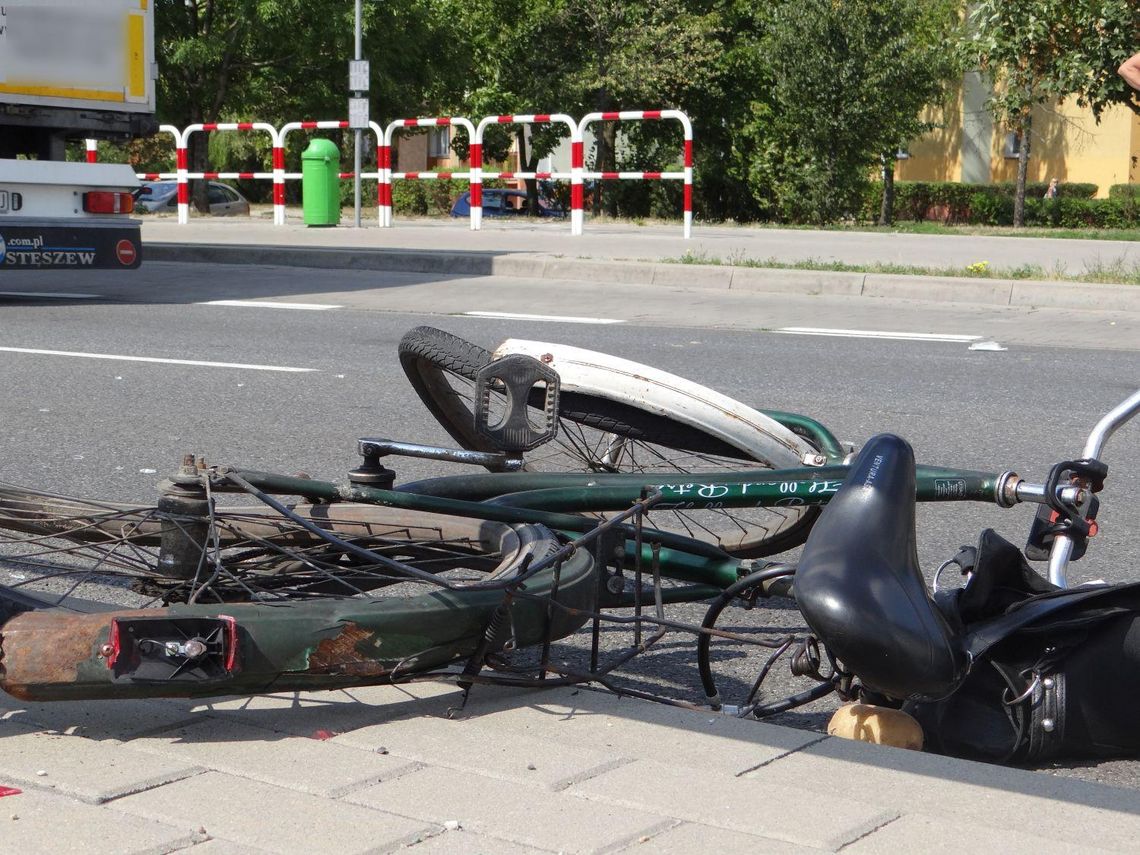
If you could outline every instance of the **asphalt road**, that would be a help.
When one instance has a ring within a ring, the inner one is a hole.
[[[1135,320],[1097,312],[1036,313],[857,300],[841,302],[630,288],[576,293],[544,283],[541,304],[532,285],[530,303],[521,302],[524,283],[489,278],[451,281],[345,272],[151,264],[130,277],[95,274],[30,274],[0,281],[0,286],[0,426],[0,480],[89,497],[149,502],[157,479],[190,450],[214,462],[335,479],[356,463],[354,439],[367,434],[445,444],[447,437],[418,402],[398,367],[395,346],[407,328],[426,322],[490,347],[507,336],[561,341],[613,353],[690,377],[752,404],[806,413],[821,419],[843,440],[860,443],[879,431],[897,432],[912,442],[921,463],[994,471],[1010,469],[1040,481],[1054,462],[1077,456],[1095,420],[1140,385]],[[1135,524],[1140,517],[1140,424],[1131,424],[1115,435],[1105,456],[1112,469],[1101,512],[1102,531],[1071,578],[1125,580],[1140,563]],[[1023,542],[1032,510],[946,503],[919,507],[919,554],[928,573],[988,525],[1016,543]],[[678,640],[637,665],[630,683],[698,699],[690,640]],[[1007,350],[970,350],[967,342],[797,335],[775,331],[787,325],[996,337]],[[573,304],[576,314],[626,321],[619,324],[543,322],[462,315],[510,303],[525,312],[553,314]],[[1140,788],[1140,763],[1116,762],[1063,772]],[[744,689],[756,665],[731,650],[722,659],[726,689]],[[742,625],[797,627],[798,614],[780,605],[741,617]],[[202,305],[203,300],[248,298],[313,303],[336,307],[310,311],[271,306]],[[419,460],[397,465],[401,481],[440,471]],[[820,712],[786,716],[784,722],[818,728]],[[43,296],[50,292],[93,295],[79,300]],[[181,362],[122,360],[122,356]]]

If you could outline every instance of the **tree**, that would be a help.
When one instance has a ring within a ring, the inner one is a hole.
[[[313,59],[322,64],[329,53],[332,15],[329,0],[309,3],[286,0],[158,0],[156,7],[156,53],[161,59],[157,98],[159,118],[177,126],[220,121],[227,113],[238,114],[255,105],[258,120],[273,121],[273,106],[282,106],[297,74],[311,73],[319,81]],[[200,172],[207,169],[208,140],[204,133],[189,137],[189,169]],[[208,210],[204,182],[198,182],[193,194],[198,210]],[[295,27],[293,38],[282,38],[287,21]],[[299,91],[320,97],[323,92],[303,88]]]
[[[465,85],[451,94],[450,109],[475,117],[498,114],[566,112],[565,75],[559,44],[549,50],[541,32],[544,23],[554,12],[546,0],[519,4],[505,0],[443,0],[444,15],[456,21],[466,62],[464,68]],[[483,136],[483,156],[486,163],[504,160],[514,143],[519,156],[520,172],[535,172],[541,159],[553,151],[567,131],[561,124],[539,125],[489,126]],[[538,188],[536,179],[527,179],[528,209],[535,212],[538,205]],[[461,157],[468,157],[467,141],[455,140],[452,146]]]
[[[578,91],[593,97],[592,109],[601,112],[642,107],[647,104],[697,107],[700,102],[690,96],[708,87],[720,49],[717,14],[701,12],[697,3],[674,0],[632,4],[623,0],[577,0],[568,4],[567,13],[587,38],[583,46],[587,59],[572,81]],[[617,170],[617,126],[610,122],[596,125],[596,168],[604,171]],[[595,210],[599,209],[605,196],[595,192]],[[616,213],[616,201],[609,201],[608,212]]]
[[[1104,110],[1112,104],[1124,104],[1140,113],[1133,91],[1115,73],[1118,66],[1135,50],[1136,33],[1140,32],[1140,5],[1133,0],[980,0],[972,8],[970,19],[971,34],[965,44],[966,57],[989,75],[995,89],[989,103],[995,119],[1016,133],[1020,142],[1014,212],[1014,226],[1024,225],[1025,184],[1032,137],[1032,110],[1036,106],[1075,97],[1077,105],[1091,109],[1097,121]]]
[[[475,115],[517,112],[562,112],[577,117],[589,112],[664,107],[690,108],[701,100],[692,96],[712,79],[722,47],[716,36],[717,14],[692,0],[531,0],[523,5],[502,0],[443,0],[446,16],[460,22],[470,60],[468,84],[458,94],[461,109]],[[517,127],[511,130],[523,170],[534,171],[539,160],[551,151],[565,132],[558,126],[533,126],[529,132]],[[598,123],[594,167],[604,171],[615,171],[617,129],[613,123]],[[503,153],[511,141],[505,129],[489,128],[483,145],[486,160]],[[527,181],[532,204],[536,190],[533,181]],[[664,130],[676,138],[675,126]],[[595,205],[603,197],[595,192]]]
[[[956,20],[949,4],[940,0],[784,0],[773,8],[759,44],[758,60],[765,64],[769,83],[754,116],[764,142],[751,177],[754,187],[770,186],[778,212],[786,219],[822,223],[857,213],[869,176],[879,168],[892,175],[895,151],[921,130],[920,111],[939,97],[952,66],[953,53],[949,37]]]
[[[946,97],[950,83],[961,69],[954,43],[960,31],[961,12],[958,0],[916,0],[897,9],[893,20],[896,25],[892,38],[884,44],[884,53],[888,58],[882,83],[883,147],[881,155],[883,190],[879,224],[884,226],[893,223],[894,175],[897,152],[907,143],[932,129],[933,125],[923,117],[925,109]]]
[[[302,118],[342,118],[347,110],[347,60],[352,56],[354,4],[349,0],[156,0],[156,53],[161,59],[157,95],[159,119],[181,127],[195,123],[231,120],[259,120],[275,124]],[[372,97],[386,108],[388,118],[417,113],[435,93],[452,91],[458,84],[454,75],[462,66],[453,62],[460,47],[450,20],[437,20],[432,0],[388,0],[384,3],[366,2],[363,7],[365,55],[371,57]],[[190,139],[189,156],[191,171],[207,170],[207,134],[194,134]],[[204,182],[198,182],[195,204],[205,209]],[[391,33],[401,33],[400,50],[388,50]]]

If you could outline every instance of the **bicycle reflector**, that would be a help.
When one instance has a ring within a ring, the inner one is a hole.
[[[108,191],[90,191],[83,194],[83,210],[88,213],[97,214],[127,214],[134,211],[134,198],[130,192]]]

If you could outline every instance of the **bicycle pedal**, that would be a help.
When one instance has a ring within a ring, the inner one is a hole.
[[[530,450],[551,440],[557,435],[558,418],[559,377],[556,371],[533,357],[520,354],[513,354],[490,362],[476,374],[475,430],[500,450],[509,453],[519,453]],[[492,413],[492,408],[502,398],[503,410]]]

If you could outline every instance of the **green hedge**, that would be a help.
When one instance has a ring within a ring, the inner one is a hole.
[[[950,223],[985,225],[1012,225],[1016,183],[970,184],[951,182],[895,182],[895,199],[894,216],[896,220],[934,220]],[[1094,199],[1098,186],[1090,183],[1060,184],[1058,199],[1043,199],[1048,184],[1042,182],[1027,182],[1025,225],[1066,227],[1126,228],[1139,225],[1140,195],[1133,190],[1138,185],[1113,185],[1109,199]],[[862,212],[864,219],[873,221],[878,218],[882,201],[882,183],[874,183],[868,192]]]
[[[1026,199],[1025,225],[1035,225],[1066,228],[1132,228],[1140,225],[1140,198],[1078,199],[1067,199],[1063,197],[1056,199]]]
[[[1109,187],[1109,199],[1140,199],[1140,184],[1131,183],[1129,184],[1116,184]]]

